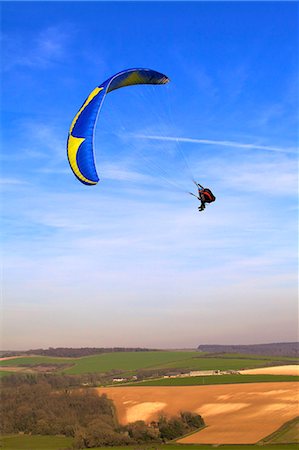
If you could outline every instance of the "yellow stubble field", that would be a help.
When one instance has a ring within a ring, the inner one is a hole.
[[[299,384],[295,382],[270,382],[265,383],[235,384],[198,386],[148,387],[121,387],[97,388],[100,394],[105,393],[114,401],[120,423],[124,424],[138,420],[149,422],[158,418],[160,414],[176,415],[183,411],[193,411],[203,416],[207,427],[199,432],[190,435],[180,440],[179,443],[236,444],[255,443],[276,430],[284,423],[299,415],[298,390]]]

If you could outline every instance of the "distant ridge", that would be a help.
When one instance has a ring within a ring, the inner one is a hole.
[[[51,347],[47,349],[33,349],[26,351],[1,351],[1,357],[8,357],[22,355],[34,355],[54,357],[68,357],[72,358],[88,356],[99,354],[115,352],[141,352],[156,351],[156,349],[138,348],[140,347],[134,348],[115,347],[111,348],[89,348],[91,347],[73,348],[62,347],[54,348]]]
[[[276,343],[262,344],[240,345],[229,345],[207,344],[199,345],[198,348],[199,351],[211,353],[231,353],[252,354],[256,354],[266,356],[274,356],[299,357],[299,342],[289,342],[285,343]]]

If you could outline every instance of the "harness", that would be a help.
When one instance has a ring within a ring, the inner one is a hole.
[[[213,199],[210,193],[205,190],[202,192],[202,193],[209,198],[210,201],[213,201]]]
[[[208,189],[204,189],[200,191],[199,190],[199,195],[204,197],[204,199],[207,203],[211,203],[211,202],[215,201],[215,197],[212,192]]]
[[[199,199],[204,203],[211,203],[215,201],[216,199],[216,198],[209,188],[204,188],[204,187],[194,181],[194,184],[197,186],[198,190],[198,196],[191,192],[188,193]]]

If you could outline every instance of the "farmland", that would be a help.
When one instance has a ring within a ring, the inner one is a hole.
[[[299,417],[296,417],[296,418],[284,424],[277,430],[273,433],[262,440],[263,445],[265,443],[284,444],[289,442],[293,442],[299,444]]]
[[[34,371],[37,366],[45,365],[53,366],[52,370],[72,375],[79,375],[89,373],[108,373],[112,371],[117,371],[127,376],[132,375],[141,370],[145,371],[156,370],[168,370],[179,369],[183,371],[198,370],[235,370],[250,369],[272,365],[287,364],[298,363],[298,359],[283,357],[273,357],[237,354],[222,354],[217,356],[195,351],[149,351],[147,352],[113,352],[79,358],[66,358],[39,356],[31,356],[8,359],[0,361],[0,367],[13,371],[18,367],[25,371],[26,367]]]
[[[156,352],[152,354],[138,354],[134,353],[120,354],[108,354],[79,359],[72,368],[66,369],[64,373],[73,374],[80,374],[88,372],[108,372],[112,370],[122,370],[126,373],[134,373],[140,369],[177,369],[179,368],[187,370],[239,370],[245,368],[252,368],[261,367],[269,364],[269,360],[259,359],[229,358],[214,358],[202,356],[200,357],[196,354],[192,356],[186,352]]]
[[[56,358],[51,357],[39,356],[26,356],[24,357],[18,357],[20,358],[14,357],[15,358],[5,359],[0,361],[0,367],[4,367],[25,366],[32,366],[40,364],[74,364],[76,360],[75,359],[65,358],[60,358],[56,357]]]
[[[117,352],[84,358],[77,360],[75,366],[67,370],[66,373],[73,374],[79,374],[87,372],[108,372],[112,370],[121,370],[125,372],[133,372],[140,369],[147,369],[167,366],[169,364],[173,364],[177,368],[181,363],[184,367],[184,362],[198,353],[194,352],[176,352],[162,351],[160,352],[151,352],[139,353],[133,352],[123,353]]]
[[[289,375],[238,375],[232,374],[230,375],[220,375],[198,376],[187,377],[165,378],[155,379],[151,380],[147,380],[135,383],[128,383],[127,386],[188,386],[205,385],[228,384],[251,383],[283,382],[294,381],[299,381],[299,376]]]
[[[287,421],[295,418],[298,413],[298,404],[295,393],[297,388],[296,383],[280,383],[262,383],[203,386],[157,387],[126,387],[98,388],[98,393],[106,393],[115,403],[120,422],[125,423],[140,420],[150,421],[155,420],[161,414],[175,415],[182,410],[190,410],[203,416],[207,427],[201,431],[179,440],[183,443],[194,444],[202,443],[221,444],[237,443],[242,444],[255,443],[276,430]]]
[[[106,393],[115,403],[118,418],[121,423],[155,419],[159,413],[175,415],[182,410],[190,410],[203,416],[207,427],[200,431],[184,437],[175,445],[163,445],[166,450],[209,450],[212,444],[221,445],[222,450],[255,450],[254,444],[261,440],[264,450],[278,448],[274,444],[279,443],[279,450],[295,450],[295,445],[298,423],[293,421],[297,413],[294,396],[298,379],[296,375],[297,358],[236,354],[209,354],[192,351],[149,351],[147,352],[114,352],[75,358],[39,356],[24,356],[0,361],[4,373],[8,374],[15,371],[29,373],[50,369],[55,380],[68,378],[62,374],[76,376],[76,388],[83,383],[88,386],[85,379],[88,373],[99,374],[90,385],[97,386],[98,393]],[[41,436],[16,435],[3,438],[3,449],[63,449],[71,444],[61,436]],[[110,383],[115,375],[129,379],[136,374],[141,381],[127,382],[111,387],[103,387]],[[193,376],[177,376],[181,373],[197,371],[207,371],[207,375]],[[211,371],[240,371],[245,368],[250,372],[212,375]],[[174,377],[162,378],[165,372],[174,372]],[[110,374],[101,385],[101,374]],[[157,443],[155,449],[162,447]],[[145,450],[151,449],[146,445]],[[249,370],[256,369],[256,373]],[[268,369],[260,371],[263,367]]]

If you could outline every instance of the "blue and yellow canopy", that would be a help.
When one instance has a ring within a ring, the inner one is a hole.
[[[169,78],[162,74],[153,70],[152,69],[129,69],[116,74],[111,77],[91,92],[73,119],[69,132],[67,144],[67,154],[70,165],[76,177],[83,183],[87,185],[95,185],[99,180],[95,165],[93,141],[94,130],[98,114],[107,93],[126,86],[141,84],[165,84],[169,82]]]

